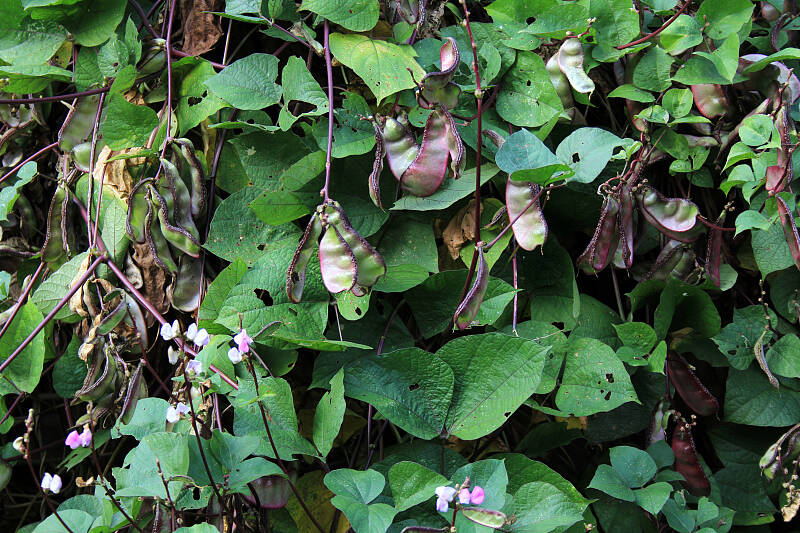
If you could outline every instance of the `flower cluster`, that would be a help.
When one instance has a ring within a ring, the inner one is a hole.
[[[231,362],[235,364],[241,362],[243,358],[243,355],[249,352],[253,339],[247,334],[246,329],[242,329],[233,339],[236,344],[237,345],[230,348],[227,355]]]
[[[468,481],[467,479],[460,489],[447,486],[438,486],[435,491],[437,497],[436,504],[436,510],[440,512],[445,512],[449,509],[449,505],[457,494],[458,496],[458,503],[461,505],[478,505],[482,504],[485,498],[485,494],[484,489],[479,486],[475,486],[471,492],[468,486]]]
[[[83,432],[79,434],[76,429],[69,433],[65,441],[65,445],[70,447],[73,451],[79,447],[89,447],[92,439],[92,434],[88,426],[84,426]]]
[[[59,475],[52,475],[49,473],[45,473],[42,479],[40,487],[45,491],[49,491],[54,494],[59,493],[62,487],[62,481]]]
[[[187,340],[199,347],[203,347],[209,343],[210,337],[205,328],[199,328],[196,323],[191,323],[187,329],[184,336]],[[166,322],[162,324],[160,331],[160,335],[166,342],[180,337],[181,333],[180,326],[177,319],[171,324]]]

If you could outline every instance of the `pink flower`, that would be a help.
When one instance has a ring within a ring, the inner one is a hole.
[[[483,503],[485,498],[485,494],[484,490],[479,486],[475,486],[472,491],[470,496],[469,503],[473,505],[479,505]]]
[[[237,345],[238,350],[243,354],[249,352],[249,347],[253,340],[249,336],[246,331],[246,329],[242,329],[238,334],[234,336],[233,340]]]
[[[77,430],[73,430],[73,431],[69,433],[65,441],[65,445],[69,447],[74,450],[81,446],[81,438]]]
[[[459,504],[466,505],[470,503],[470,493],[469,489],[465,488],[463,488],[459,491],[458,496]]]
[[[88,447],[91,445],[92,437],[92,433],[88,427],[85,427],[83,431],[79,436],[80,442],[81,447]]]

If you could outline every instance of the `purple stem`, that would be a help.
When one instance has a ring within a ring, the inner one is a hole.
[[[212,61],[206,59],[201,57],[192,55],[182,51],[172,49],[171,54],[173,56],[182,57],[180,58],[187,57],[197,57],[206,61],[211,64],[214,68],[219,69],[225,69],[226,65]]]
[[[516,336],[517,332],[518,302],[518,274],[517,255],[515,252],[512,257],[512,266],[513,286],[515,290],[513,301],[512,330]]]
[[[110,90],[110,86],[62,95],[43,97],[35,97],[15,99],[0,99],[0,105],[9,105],[32,104],[48,102],[52,102],[65,101],[86,96],[108,92]]]
[[[14,308],[0,330],[0,340],[6,332],[12,322],[35,284],[35,282],[38,277],[45,269],[45,263],[42,262],[32,276],[27,286],[25,286]]]
[[[91,209],[93,192],[94,174],[94,165],[96,154],[97,135],[100,118],[105,98],[105,92],[100,97],[93,125],[90,153],[89,176],[87,198],[87,205]],[[95,229],[94,234],[96,238],[96,230],[99,219],[100,200],[102,199],[102,191],[103,183],[101,179],[99,198],[97,204]],[[91,224],[87,224],[88,239],[91,247],[94,242]],[[104,178],[105,173],[102,174]]]
[[[101,253],[91,264],[86,271],[70,289],[67,293],[22,342],[0,366],[0,373],[2,373],[10,364],[30,343],[36,336],[53,318],[69,300],[83,285],[93,274],[95,269],[106,259],[105,255]]]
[[[169,11],[168,23],[167,24],[166,42],[167,84],[167,96],[166,133],[166,137],[161,156],[163,157],[170,138],[170,130],[172,115],[172,98],[173,94],[172,79],[172,56],[173,52],[171,40],[172,36],[172,28],[176,4],[176,0],[171,0]]]
[[[0,425],[2,425],[11,414],[12,411],[23,397],[26,393],[22,392],[17,395],[14,401],[8,409],[4,416],[0,420]]]
[[[31,161],[37,158],[46,152],[59,145],[57,141],[41,149],[21,162],[0,178],[0,183],[1,183],[14,174],[26,164]]]
[[[128,3],[132,6],[139,16],[142,21],[142,23],[147,29],[153,37],[158,37],[158,34],[152,26],[149,20],[147,14],[143,10],[140,4],[135,0],[128,0]]]
[[[328,114],[328,134],[325,170],[326,170],[324,187],[322,191],[325,202],[329,201],[329,191],[331,167],[332,140],[333,132],[333,84],[332,65],[329,42],[329,25],[327,20],[324,21],[324,47],[327,77],[328,103],[329,107]]]

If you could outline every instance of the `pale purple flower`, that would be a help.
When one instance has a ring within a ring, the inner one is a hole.
[[[73,450],[77,449],[81,444],[81,438],[77,430],[73,430],[73,431],[69,433],[65,441],[65,445],[69,447]]]
[[[466,505],[470,503],[470,493],[469,489],[465,488],[463,488],[459,491],[458,496],[459,504]]]
[[[205,328],[198,329],[198,331],[194,339],[194,343],[198,346],[203,347],[208,344],[210,340],[210,336]]]
[[[485,494],[484,489],[479,486],[475,486],[471,493],[469,502],[473,505],[479,505],[483,503],[485,498]]]
[[[166,413],[166,418],[167,422],[173,424],[179,421],[182,415],[187,415],[189,411],[189,406],[183,403],[184,402],[179,402],[176,407],[169,406]]]
[[[442,512],[446,512],[449,508],[449,504],[453,499],[456,493],[457,492],[455,488],[446,486],[440,486],[435,489],[436,496],[437,494],[436,507],[437,511]]]
[[[42,479],[40,487],[45,491],[49,491],[55,494],[61,491],[62,485],[62,481],[59,475],[52,475],[52,477],[50,473],[45,473]]]
[[[92,437],[92,433],[89,427],[85,427],[83,431],[79,437],[81,447],[88,447],[91,445]]]
[[[179,336],[180,334],[180,328],[177,318],[171,325],[165,322],[160,329],[160,335],[165,341],[169,341]]]
[[[238,334],[234,336],[233,340],[237,345],[238,350],[242,353],[248,353],[251,345],[254,339],[250,338],[246,331],[246,329],[242,329]]]
[[[194,341],[195,338],[198,332],[198,325],[195,323],[191,323],[188,327],[184,335],[189,341]]]
[[[233,346],[228,350],[227,355],[231,362],[235,364],[241,362],[243,358],[242,354],[237,347]]]
[[[192,360],[187,363],[186,367],[186,371],[191,374],[199,374],[203,372],[203,368],[201,362],[197,360]]]

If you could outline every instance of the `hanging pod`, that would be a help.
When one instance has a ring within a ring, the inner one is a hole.
[[[675,240],[671,240],[666,243],[664,247],[660,252],[649,272],[643,278],[643,280],[655,279],[666,280],[671,276],[684,280],[691,271],[694,265],[694,253],[689,244]]]
[[[202,163],[197,156],[193,145],[189,139],[181,138],[171,140],[172,152],[173,156],[172,161],[177,168],[184,184],[189,188],[191,216],[196,219],[203,214],[205,208],[206,198],[205,181],[206,177]]]
[[[702,232],[702,228],[695,229],[697,225],[696,221],[698,213],[698,207],[688,199],[678,198],[667,198],[654,188],[644,185],[637,188],[634,194],[641,212],[645,219],[662,233],[673,239],[683,242],[693,242]]]
[[[682,484],[691,494],[700,497],[709,495],[711,491],[710,483],[700,463],[691,432],[691,426],[684,422],[680,422],[674,429],[672,437],[672,450],[675,456],[675,470],[685,478]]]
[[[160,224],[156,212],[156,208],[153,208],[148,214],[145,224],[147,228],[146,235],[146,240],[152,256],[157,265],[163,269],[175,274],[178,270],[177,265],[173,259],[168,242],[162,233]]]
[[[199,232],[195,224],[192,213],[192,196],[178,169],[169,161],[164,158],[161,162],[164,172],[156,184],[156,188],[161,196],[165,198],[168,204],[172,206],[168,212],[168,219],[172,224],[185,230],[199,243]]]
[[[131,190],[128,197],[128,209],[126,219],[126,233],[133,242],[138,243],[144,243],[146,239],[147,225],[148,218],[152,216],[152,204],[148,196],[148,191],[147,184],[153,180],[142,180],[135,185]]]
[[[790,250],[793,259],[796,266],[800,269],[800,236],[793,216],[785,202],[780,196],[775,196],[777,204],[778,212],[785,238]]]
[[[146,381],[143,377],[143,360],[140,360],[133,374],[129,380],[123,401],[120,416],[122,423],[127,424],[133,416],[137,404],[139,400],[148,397],[148,391]]]
[[[587,74],[584,69],[584,52],[582,44],[578,38],[571,37],[564,40],[557,54],[557,65],[566,77],[572,87],[576,92],[585,94],[594,92],[595,84]]]
[[[42,247],[41,254],[42,260],[47,263],[53,271],[57,270],[66,260],[70,252],[69,250],[68,237],[66,225],[67,215],[67,209],[69,202],[69,193],[65,182],[60,182],[57,187],[54,193],[48,213],[45,241]]]
[[[333,294],[351,290],[357,283],[358,267],[354,253],[334,225],[326,224],[324,228],[324,232],[319,244],[319,257],[322,279],[327,290]]]
[[[545,68],[548,73],[551,83],[554,87],[565,110],[568,110],[574,106],[574,101],[571,86],[566,76],[559,66],[558,61],[558,52],[549,58],[545,66]]]
[[[548,227],[540,205],[539,196],[541,189],[539,185],[530,182],[515,181],[508,177],[506,187],[506,204],[509,220],[513,221],[512,228],[516,240],[523,249],[530,251],[544,244],[548,234]]]
[[[578,259],[577,264],[588,274],[598,273],[606,267],[611,259],[619,241],[617,233],[617,219],[619,211],[619,202],[615,197],[608,195],[604,200],[600,217],[594,233],[587,247]]]
[[[790,429],[780,437],[778,441],[771,445],[759,460],[759,467],[767,479],[771,481],[783,470],[784,465],[791,463],[797,456],[800,451],[800,447],[797,446],[800,437],[800,423]]]
[[[700,416],[710,416],[716,413],[720,407],[717,400],[701,382],[683,357],[676,352],[668,351],[666,362],[667,374],[672,384],[687,406]]]
[[[450,157],[450,168],[453,173],[454,179],[460,178],[464,170],[466,162],[464,145],[459,133],[453,116],[442,106],[441,111],[444,116],[446,122],[445,126],[447,143]]]
[[[472,324],[476,317],[481,304],[485,296],[488,284],[489,272],[482,243],[477,243],[476,247],[476,251],[478,255],[477,267],[474,276],[473,284],[457,308],[454,315],[454,324],[460,330],[466,329]]]
[[[76,146],[86,141],[92,134],[95,119],[100,101],[100,95],[96,94],[83,97],[77,100],[71,108],[58,134],[59,149],[63,152],[69,152]]]
[[[429,117],[426,124],[420,148],[416,156],[400,179],[402,189],[412,195],[422,197],[429,196],[435,192],[444,180],[448,170],[449,148],[447,138],[447,123],[443,113],[435,110]]]
[[[721,256],[723,233],[721,229],[713,228],[709,232],[707,239],[706,259],[704,268],[708,278],[715,286],[720,287],[720,270]],[[725,220],[726,212],[724,211],[718,218],[715,225],[721,227]]]
[[[355,296],[362,296],[366,294],[369,288],[376,284],[379,278],[385,275],[387,268],[383,258],[368,241],[355,231],[338,202],[332,201],[328,206],[327,215],[328,223],[334,226],[350,248],[356,260],[357,266],[357,280],[352,289]]]
[[[308,223],[287,271],[286,288],[287,297],[294,303],[298,303],[301,301],[306,275],[306,269],[322,231],[322,226],[319,213],[315,212]]]
[[[634,201],[630,186],[626,182],[619,194],[620,207],[617,219],[617,229],[619,237],[619,242],[614,254],[614,258],[613,263],[615,267],[622,269],[627,269],[631,268],[633,262],[634,240]]]
[[[460,53],[454,38],[448,37],[440,49],[441,71],[426,74],[421,83],[421,87],[417,99],[420,106],[426,109],[434,109],[439,103],[446,109],[451,109],[457,106],[461,90],[459,86],[451,81],[460,61]]]
[[[386,158],[392,173],[398,181],[401,180],[404,173],[415,159],[419,152],[419,148],[413,135],[407,127],[407,123],[401,121],[391,117],[386,117],[384,122],[382,135]]]
[[[376,148],[376,152],[373,165],[373,169],[369,177],[369,194],[372,201],[378,208],[383,209],[380,193],[380,175],[383,169],[383,163],[385,155],[385,146],[379,125],[373,119],[372,124],[374,129],[374,133]]]

